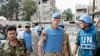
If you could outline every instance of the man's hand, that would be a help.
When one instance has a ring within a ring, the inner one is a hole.
[[[73,51],[72,56],[76,56],[76,53],[78,52]]]

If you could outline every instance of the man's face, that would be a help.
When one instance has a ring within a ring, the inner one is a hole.
[[[16,39],[17,33],[15,30],[10,30],[12,31],[8,31],[7,34],[8,39],[12,41]]]
[[[100,19],[97,23],[97,26],[96,26],[99,30],[100,28]]]
[[[54,28],[58,28],[61,21],[61,19],[52,19],[52,24]]]
[[[25,26],[25,31],[28,32],[30,31],[30,26]]]
[[[80,27],[83,28],[85,27],[85,25],[83,21],[80,21]]]
[[[100,29],[100,22],[97,24]]]

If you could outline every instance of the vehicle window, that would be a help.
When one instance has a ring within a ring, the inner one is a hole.
[[[5,33],[4,35],[1,31],[0,34],[0,40],[5,40],[6,38]]]

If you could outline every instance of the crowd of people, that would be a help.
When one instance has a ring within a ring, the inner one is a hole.
[[[64,26],[64,25],[61,20],[62,20],[61,13],[54,13],[52,16],[52,21],[51,26],[45,27],[43,30],[40,26],[36,26],[33,31],[31,28],[30,30],[31,26],[29,23],[26,23],[24,27],[25,29],[22,31],[17,33],[17,27],[14,25],[8,25],[3,29],[5,30],[3,30],[7,38],[6,39],[5,43],[2,44],[0,48],[0,56],[76,56],[77,52],[78,54],[78,56],[100,56],[99,52],[100,50],[100,23],[100,19],[96,25],[94,24],[92,18],[88,15],[82,15],[79,19],[80,24],[79,22],[79,24],[81,28],[77,35],[76,39],[75,46],[74,45],[70,45],[70,43],[69,38],[70,38],[68,33],[65,31]],[[72,51],[70,46],[74,46],[76,48],[72,48]],[[22,26],[20,25],[18,28],[19,28]]]

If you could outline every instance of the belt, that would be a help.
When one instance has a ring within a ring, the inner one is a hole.
[[[45,51],[44,56],[49,56],[47,55],[52,56],[61,56],[61,53],[57,52],[57,53],[46,52]]]
[[[33,52],[33,50],[26,50],[29,52]]]
[[[45,54],[62,54],[59,52],[54,53],[52,52],[45,52]]]

